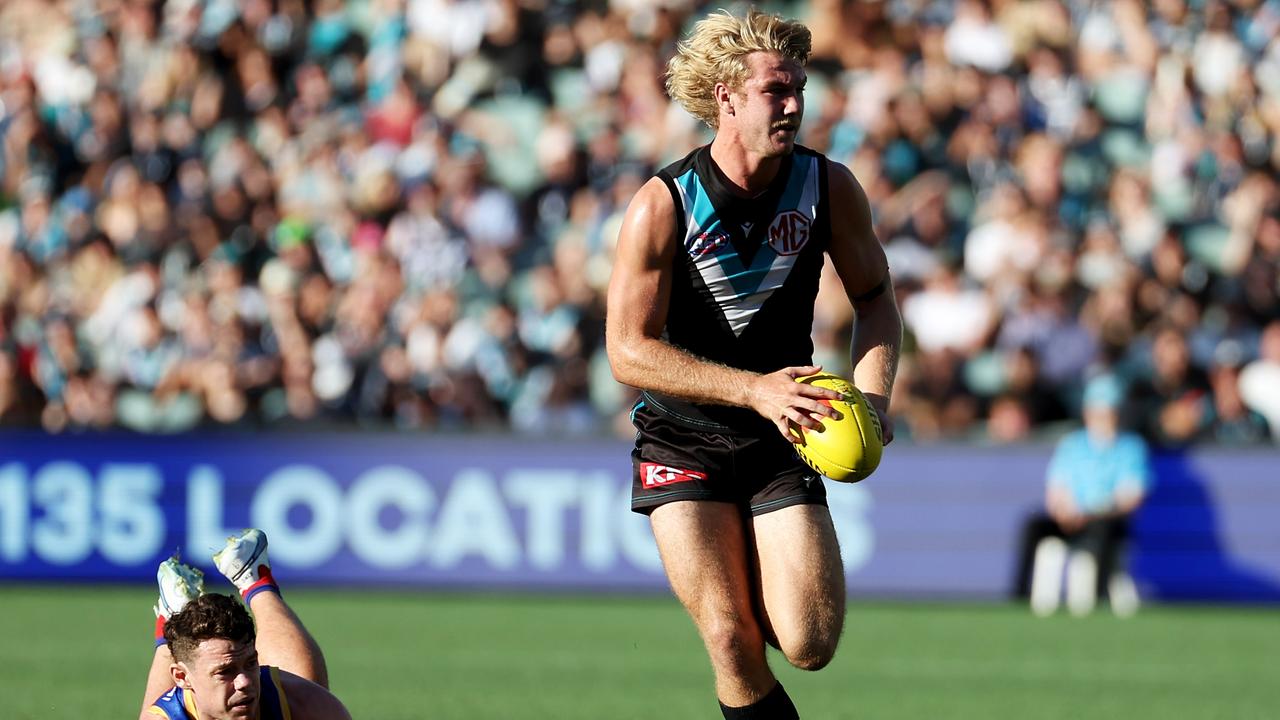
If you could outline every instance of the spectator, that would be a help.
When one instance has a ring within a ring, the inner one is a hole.
[[[1032,516],[1023,530],[1016,590],[1020,597],[1030,596],[1032,610],[1038,615],[1052,614],[1059,606],[1064,564],[1066,569],[1068,607],[1074,615],[1091,613],[1098,596],[1109,596],[1114,612],[1124,615],[1136,609],[1137,594],[1123,569],[1123,555],[1128,537],[1130,519],[1149,491],[1152,481],[1146,445],[1139,436],[1119,430],[1119,413],[1124,391],[1116,377],[1101,375],[1088,383],[1083,398],[1084,428],[1064,436],[1057,446],[1047,472],[1045,513]]]
[[[707,2],[353,1],[55,3],[13,0],[0,4],[0,328],[0,417],[4,423],[58,430],[111,426],[153,430],[297,423],[422,428],[468,425],[590,432],[627,425],[631,393],[600,371],[599,326],[621,209],[672,148],[694,145],[704,130],[663,96],[660,72],[684,23],[714,7]],[[815,2],[804,6],[815,34],[802,142],[851,165],[870,197],[914,343],[906,345],[894,405],[904,437],[953,440],[992,431],[1003,442],[1050,434],[1091,368],[1106,364],[1134,377],[1138,399],[1153,408],[1152,440],[1168,445],[1257,437],[1255,415],[1239,413],[1232,392],[1280,433],[1280,392],[1264,371],[1280,361],[1267,340],[1253,359],[1258,333],[1278,319],[1280,256],[1280,40],[1272,3],[1208,3],[1199,13],[1178,2]],[[820,303],[816,343],[836,373],[855,318],[839,303]],[[1224,339],[1244,347],[1238,384],[1209,358]],[[1188,358],[1182,380],[1159,368],[1181,353]],[[1185,354],[1160,338],[1166,326],[1185,337]],[[1202,393],[1200,403],[1172,402],[1176,390]],[[841,297],[828,276],[821,297]]]
[[[1208,429],[1209,440],[1224,445],[1241,445],[1265,442],[1270,432],[1269,424],[1263,415],[1245,404],[1240,388],[1241,362],[1242,352],[1237,344],[1230,341],[1224,341],[1215,353],[1214,362],[1209,372],[1213,395],[1212,421]]]
[[[1238,378],[1238,389],[1244,404],[1264,417],[1271,427],[1271,432],[1280,439],[1280,319],[1267,324],[1261,335],[1259,358],[1245,365]]]
[[[1212,421],[1212,406],[1211,387],[1204,371],[1193,365],[1188,345],[1178,328],[1167,326],[1157,332],[1150,349],[1150,366],[1148,374],[1137,381],[1133,389],[1126,425],[1140,430],[1148,442],[1158,447],[1177,448],[1189,444],[1208,428]]]

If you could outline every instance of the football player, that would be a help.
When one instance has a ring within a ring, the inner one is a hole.
[[[140,720],[331,720],[349,720],[350,713],[328,689],[328,676],[323,654],[315,641],[283,599],[270,570],[266,535],[259,529],[251,529],[229,539],[225,547],[213,557],[216,566],[239,590],[244,602],[227,595],[204,593],[202,571],[180,562],[176,555],[161,563],[158,570],[159,598],[156,607],[156,647],[144,697]]]
[[[798,711],[766,663],[765,642],[778,646],[793,665],[816,671],[832,659],[844,624],[845,579],[822,479],[795,454],[793,428],[814,431],[836,412],[824,402],[841,398],[837,391],[794,380],[816,372],[811,339],[815,301],[824,260],[829,258],[857,315],[851,358],[854,382],[881,417],[885,444],[893,438],[887,412],[903,330],[884,253],[873,231],[868,198],[848,168],[796,143],[803,113],[810,31],[801,24],[752,10],[744,16],[715,12],[697,23],[668,65],[667,90],[686,110],[715,130],[715,138],[650,179],[631,201],[620,233],[607,301],[607,350],[616,379],[644,391],[632,414],[636,427],[632,508],[649,516],[668,579],[702,635],[714,672],[723,717],[795,719]]]

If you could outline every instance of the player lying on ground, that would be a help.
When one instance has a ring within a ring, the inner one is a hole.
[[[180,563],[175,555],[158,566],[159,600],[156,609],[156,649],[146,687],[140,720],[228,720],[350,720],[350,714],[329,690],[325,661],[318,645],[281,596],[268,564],[266,535],[260,530],[252,529],[229,539],[225,548],[214,556],[215,565],[240,590],[244,605],[231,596],[203,593],[203,576],[200,570]]]

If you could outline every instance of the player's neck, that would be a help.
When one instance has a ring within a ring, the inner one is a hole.
[[[782,164],[782,157],[766,157],[753,153],[729,133],[721,132],[716,135],[710,146],[711,158],[714,165],[731,191],[744,197],[754,197],[766,191],[776,176]]]

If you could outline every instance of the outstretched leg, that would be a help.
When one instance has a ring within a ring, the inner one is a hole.
[[[176,554],[159,565],[157,572],[159,598],[154,609],[156,614],[155,633],[155,650],[147,678],[141,714],[145,716],[149,707],[174,685],[170,670],[173,658],[163,636],[163,629],[165,621],[189,602],[203,593],[203,573],[199,570],[181,563]]]
[[[167,645],[161,644],[156,646],[152,662],[147,677],[142,706],[141,715],[145,716],[149,707],[162,695],[175,685],[170,672],[170,666],[174,661]]]
[[[282,597],[271,571],[267,553],[267,537],[260,529],[250,529],[229,539],[226,546],[214,556],[215,565],[239,590],[255,619],[257,635],[256,647],[261,664],[274,666],[328,688],[329,684],[326,662],[318,644]]]

